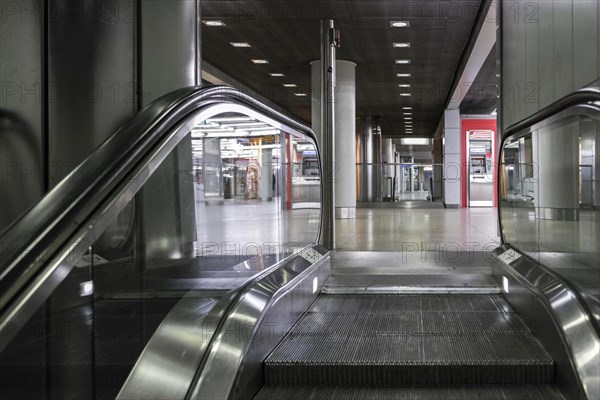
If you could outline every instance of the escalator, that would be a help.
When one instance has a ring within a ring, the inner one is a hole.
[[[265,386],[257,396],[256,400],[289,398],[328,399],[496,399],[565,399],[554,385],[554,361],[501,295],[336,295],[322,294],[265,361]]]
[[[590,89],[577,92],[506,131],[498,173],[502,245],[492,252],[491,272],[465,285],[458,277],[355,276],[345,280],[336,275],[335,260],[345,255],[319,246],[322,224],[320,199],[299,195],[322,187],[320,166],[312,165],[304,180],[300,149],[313,156],[319,152],[312,130],[228,87],[184,88],[156,101],[130,121],[34,207],[0,235],[0,399],[301,399],[600,399],[598,286],[593,279],[598,257],[596,191],[599,148],[598,125],[600,92]],[[543,135],[559,126],[563,145],[567,134],[587,141],[580,156],[571,155],[569,173],[581,178],[568,190],[577,192],[578,200],[566,205],[552,203],[547,197],[565,188],[546,189],[542,178],[531,188],[534,154]],[[252,132],[252,127],[268,123],[270,130]],[[400,263],[400,253],[390,253],[390,258]],[[573,124],[586,130],[579,136]],[[363,270],[377,267],[366,263]]]

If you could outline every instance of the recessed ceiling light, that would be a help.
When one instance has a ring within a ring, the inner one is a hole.
[[[394,42],[393,45],[394,48],[406,48],[410,47],[410,43],[406,42]]]
[[[257,64],[268,64],[269,62],[268,60],[264,59],[251,59],[252,63]]]
[[[308,95],[305,93],[295,93],[295,96],[302,97],[304,97]]]
[[[399,84],[399,87],[404,88],[410,88],[411,86],[411,84]]]
[[[412,107],[408,106],[404,107],[401,108],[404,110],[412,110]]]
[[[297,84],[291,83],[287,83],[282,85],[285,87],[289,87],[290,88],[297,87]]]
[[[412,115],[412,112],[405,112],[402,114],[407,115]]]
[[[402,96],[406,97],[411,96],[411,93],[400,93],[400,96]]]
[[[389,23],[390,27],[398,28],[403,27],[408,27],[410,26],[410,22],[408,21],[390,21]]]
[[[397,73],[397,77],[410,77],[412,76],[411,73]]]
[[[230,42],[230,43],[233,47],[242,48],[247,48],[252,46],[247,42]]]
[[[408,116],[410,117],[404,117],[405,120],[412,120],[412,117]]]
[[[395,62],[397,64],[410,64],[411,62],[411,60],[409,59],[396,59]]]
[[[286,75],[282,73],[269,73],[270,76],[275,77],[283,77]]]
[[[219,20],[204,20],[203,22],[206,26],[215,27],[219,27],[226,26],[226,25],[223,21]]]

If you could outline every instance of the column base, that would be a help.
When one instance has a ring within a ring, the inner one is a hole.
[[[335,218],[338,219],[355,219],[356,217],[356,208],[354,207],[336,207],[335,210]]]
[[[561,208],[539,207],[535,207],[535,215],[537,219],[549,220],[572,221],[579,221],[579,209],[575,208]]]

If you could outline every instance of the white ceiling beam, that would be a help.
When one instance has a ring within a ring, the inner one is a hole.
[[[496,19],[497,5],[495,0],[489,8],[489,9],[474,46],[457,86],[446,109],[454,110],[459,109],[460,105],[470,89],[489,54],[496,42]]]

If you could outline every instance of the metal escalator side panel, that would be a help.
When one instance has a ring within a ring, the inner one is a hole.
[[[330,271],[328,251],[320,246],[309,246],[302,252],[285,261],[283,265],[258,278],[244,289],[224,320],[213,340],[205,361],[186,399],[199,400],[207,398],[241,400],[259,391],[263,384],[262,362],[314,300],[317,296]],[[312,256],[304,257],[305,251],[319,257],[315,260]]]

